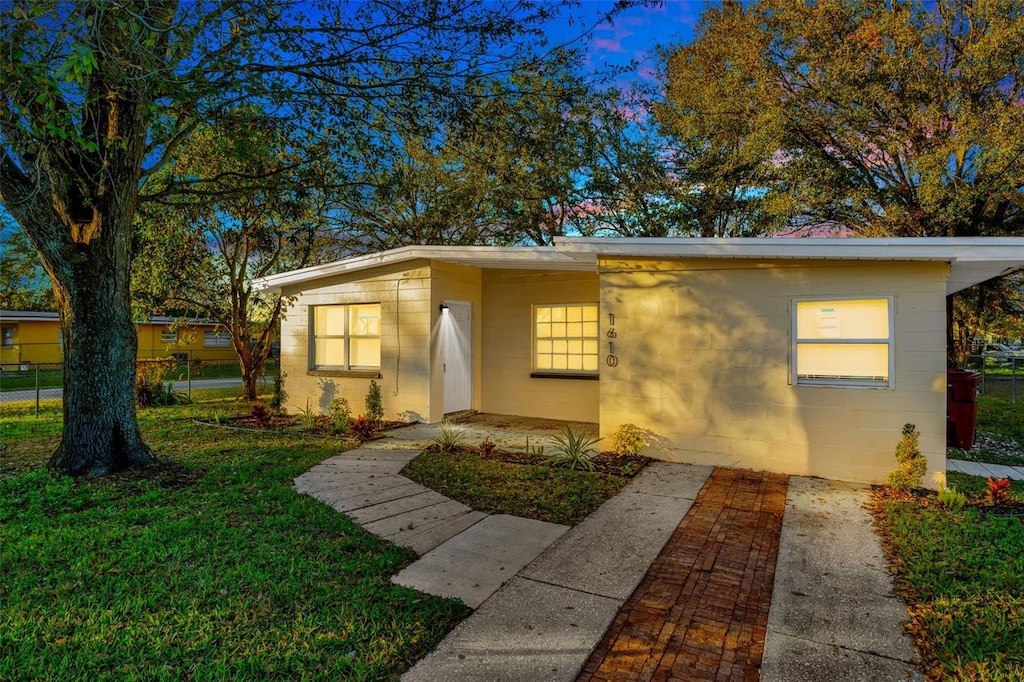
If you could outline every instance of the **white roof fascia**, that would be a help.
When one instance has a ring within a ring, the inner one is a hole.
[[[432,260],[490,268],[519,269],[592,270],[594,265],[582,264],[577,258],[561,253],[552,246],[530,247],[453,246],[409,246],[377,253],[354,257],[326,264],[269,276],[255,280],[253,289],[279,292],[284,287],[338,275],[353,273],[373,268],[415,260]]]
[[[59,314],[56,312],[23,311],[12,311],[0,310],[0,320],[5,321],[33,321],[37,320],[52,321],[59,321]]]
[[[859,260],[904,261],[933,261],[951,263],[951,272],[947,285],[948,295],[1024,266],[1024,238],[1013,237],[997,238],[801,238],[624,238],[556,238],[555,249],[586,261],[600,257],[708,258]]]

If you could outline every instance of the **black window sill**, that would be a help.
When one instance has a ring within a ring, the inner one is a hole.
[[[378,379],[382,378],[379,370],[352,370],[330,369],[311,369],[307,371],[307,375],[312,376],[338,377],[351,378],[361,378]]]
[[[588,380],[593,381],[599,380],[599,374],[589,374],[557,373],[534,372],[530,374],[530,378],[549,379]]]

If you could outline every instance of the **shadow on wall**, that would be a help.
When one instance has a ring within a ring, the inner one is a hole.
[[[808,438],[789,383],[789,298],[792,293],[807,290],[806,272],[762,269],[684,270],[636,273],[607,273],[607,292],[602,302],[606,326],[614,313],[616,337],[613,344],[620,362],[602,383],[602,417],[610,430],[627,421],[647,430],[648,453],[661,458],[705,464],[797,471],[810,469]]]
[[[327,414],[331,403],[338,395],[338,390],[335,381],[323,378],[319,378],[317,382],[319,391],[318,405],[320,409],[321,414]]]

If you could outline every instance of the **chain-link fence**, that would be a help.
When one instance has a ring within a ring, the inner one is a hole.
[[[240,394],[242,385],[242,373],[234,350],[227,349],[169,351],[162,349],[139,349],[138,360],[143,366],[147,361],[170,360],[162,370],[160,380],[176,392],[192,398],[195,391],[236,389]],[[0,403],[34,401],[38,407],[41,400],[61,399],[63,392],[63,366],[59,358],[54,361],[25,360],[26,357],[42,357],[53,352],[50,348],[22,348],[18,361],[0,363]],[[273,357],[266,361],[259,383],[260,393],[269,392],[280,370],[279,358]],[[40,346],[57,344],[33,344]]]
[[[964,368],[981,374],[980,388],[983,395],[996,396],[1016,402],[1018,398],[1024,400],[1024,357],[1005,355],[973,355],[967,357]]]

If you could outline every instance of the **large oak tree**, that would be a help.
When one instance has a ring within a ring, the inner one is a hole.
[[[245,103],[259,103],[270,115],[344,148],[360,137],[368,120],[388,113],[393,103],[431,98],[437,107],[449,107],[447,97],[479,75],[506,71],[514,56],[530,54],[539,37],[539,26],[558,10],[551,4],[529,0],[367,0],[357,3],[256,0],[88,0],[7,0],[0,10],[0,200],[26,233],[50,277],[61,315],[64,350],[64,432],[50,463],[55,470],[72,474],[100,474],[153,461],[138,429],[133,399],[136,340],[131,311],[132,228],[144,184],[197,129]]]

